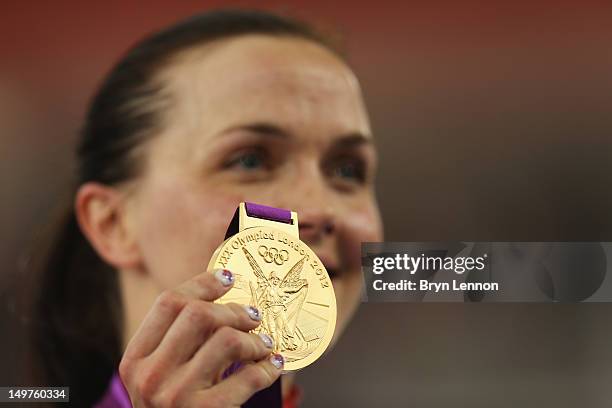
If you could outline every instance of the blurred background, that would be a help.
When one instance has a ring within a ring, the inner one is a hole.
[[[147,33],[193,13],[219,6],[254,6],[293,15],[340,34],[344,38],[355,70],[363,85],[382,157],[378,191],[388,241],[538,241],[573,240],[612,241],[612,51],[612,5],[608,2],[571,1],[509,2],[380,2],[372,3],[314,1],[270,2],[149,1],[145,2],[16,2],[1,5],[0,20],[0,263],[0,295],[6,300],[9,283],[19,282],[19,259],[33,233],[42,226],[71,179],[73,149],[86,105],[98,82],[127,47]],[[365,304],[333,353],[299,374],[307,407],[417,406],[422,407],[612,407],[611,304]],[[11,385],[22,360],[20,338],[7,301],[0,308],[0,385]]]

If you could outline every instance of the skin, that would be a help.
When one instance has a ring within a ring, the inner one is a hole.
[[[383,240],[382,225],[374,191],[377,155],[359,84],[349,67],[329,51],[315,43],[295,38],[249,35],[215,42],[180,53],[157,77],[169,96],[160,132],[141,148],[142,175],[124,186],[112,187],[89,183],[80,187],[75,206],[81,227],[101,256],[120,271],[120,281],[126,316],[125,337],[126,351],[119,370],[134,403],[139,406],[170,406],[174,403],[208,406],[238,406],[254,392],[271,384],[280,373],[268,360],[269,351],[257,336],[245,333],[260,324],[249,317],[240,305],[214,305],[210,303],[228,290],[210,273],[202,270],[223,238],[234,211],[240,201],[249,201],[298,211],[300,238],[316,252],[331,273],[338,306],[337,327],[332,344],[336,341],[358,306],[361,292],[360,242]],[[233,360],[259,361],[226,380],[219,381],[219,372]],[[218,367],[211,367],[211,355],[223,355]],[[283,385],[290,384],[292,377],[284,376]]]

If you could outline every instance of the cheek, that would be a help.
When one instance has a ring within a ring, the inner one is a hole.
[[[361,243],[382,241],[384,238],[382,222],[377,204],[373,203],[349,210],[347,210],[339,221],[338,236],[338,243],[345,267],[349,272],[361,271]]]
[[[138,242],[141,250],[145,271],[161,290],[174,287],[205,270],[213,252],[223,241],[228,224],[241,197],[228,194],[205,194],[175,183],[156,187],[153,193],[148,194],[140,207]]]
[[[341,277],[334,282],[338,307],[338,334],[340,334],[354,313],[360,301],[363,279],[361,273],[361,242],[374,241],[383,241],[383,235],[382,222],[376,204],[371,204],[355,209],[347,210],[339,221],[338,227],[338,243],[342,257],[343,271]]]

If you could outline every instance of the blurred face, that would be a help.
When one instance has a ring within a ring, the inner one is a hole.
[[[145,264],[143,275],[150,293],[137,293],[140,286],[128,286],[125,302],[153,302],[155,293],[178,285],[206,268],[212,253],[223,240],[229,222],[239,202],[248,201],[292,210],[298,212],[300,237],[319,256],[330,272],[337,298],[339,335],[355,310],[361,295],[360,242],[382,240],[382,226],[373,188],[376,158],[370,127],[357,81],[348,67],[330,52],[314,43],[298,39],[251,35],[217,42],[181,54],[161,75],[170,98],[163,120],[163,131],[145,145],[145,170],[130,199],[134,227]]]

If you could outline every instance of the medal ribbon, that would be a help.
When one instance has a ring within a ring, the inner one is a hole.
[[[281,381],[280,376],[271,386],[254,394],[242,407],[249,408],[282,408]],[[278,208],[247,202],[245,202],[246,211],[248,216],[258,218],[279,222],[292,224],[291,211],[284,209]],[[230,236],[238,233],[238,218],[239,210],[237,209],[226,234],[226,239]],[[241,363],[235,363],[226,371],[225,376],[230,375],[241,367]]]

